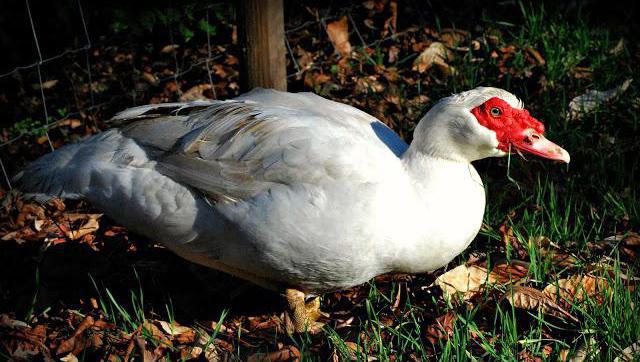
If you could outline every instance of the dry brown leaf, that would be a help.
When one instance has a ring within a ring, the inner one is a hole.
[[[142,74],[142,78],[148,83],[151,85],[155,86],[159,84],[159,80],[157,76],[154,74],[147,72],[143,72]]]
[[[448,339],[453,333],[453,324],[457,318],[457,313],[453,311],[450,311],[445,314],[441,316],[437,317],[435,323],[434,323],[428,327],[426,332],[427,336],[426,337],[432,344],[436,344],[440,340],[444,339]]]
[[[189,89],[180,96],[179,98],[181,102],[187,102],[199,100],[206,100],[210,99],[203,95],[205,91],[212,89],[211,84],[208,83],[197,85]]]
[[[160,344],[166,346],[170,346],[174,345],[172,343],[166,335],[154,324],[147,320],[142,324],[143,331],[144,329],[147,333],[151,333],[152,337],[161,342]]]
[[[286,346],[281,349],[277,351],[266,353],[257,353],[252,355],[248,357],[247,362],[275,362],[300,361],[300,353],[298,349],[294,346]]]
[[[568,318],[576,321],[578,320],[562,308],[543,292],[531,287],[519,286],[514,286],[511,290],[506,292],[502,297],[511,303],[510,304],[516,308],[528,310],[539,310],[546,314],[562,318]]]
[[[60,358],[60,361],[67,362],[77,362],[79,361],[77,357],[72,353],[70,353],[65,356]]]
[[[388,62],[391,63],[395,63],[398,59],[398,55],[400,51],[400,48],[394,45],[392,46],[390,46],[388,52]]]
[[[636,341],[636,342],[622,350],[621,354],[614,359],[614,362],[627,362],[636,361],[638,356],[640,356],[640,340]]]
[[[296,48],[296,52],[298,56],[297,62],[301,70],[305,70],[310,68],[313,64],[314,60],[314,53],[307,51],[298,45]]]
[[[37,325],[32,328],[27,324],[21,321],[15,320],[3,313],[0,317],[0,332],[3,350],[8,351],[15,360],[33,360],[39,354],[45,355],[45,360],[50,359],[50,355],[49,350],[44,343],[47,337],[47,331],[45,326],[41,325]]]
[[[67,213],[65,214],[64,215],[64,220],[68,222],[75,222],[81,220],[98,219],[105,215],[100,213],[96,214],[74,213]]]
[[[615,242],[623,253],[628,257],[633,260],[637,258],[640,251],[640,235],[634,232],[630,232],[624,235],[616,235],[609,237],[604,240],[611,241]]]
[[[389,4],[389,10],[391,14],[391,16],[386,20],[384,24],[384,28],[382,33],[382,37],[386,37],[388,35],[389,29],[393,35],[394,34],[396,33],[397,25],[397,2],[396,0],[392,0]]]
[[[445,273],[437,278],[434,284],[439,286],[447,296],[459,295],[465,301],[470,299],[483,290],[486,285],[494,285],[499,284],[504,285],[518,282],[527,276],[528,272],[528,263],[523,261],[513,260],[509,263],[498,263],[488,272],[486,266],[476,265],[461,265]]]
[[[528,274],[529,268],[529,263],[524,261],[518,260],[512,260],[508,263],[499,263],[494,266],[491,270],[490,274],[490,278],[498,283],[504,284],[517,283],[526,278]]]
[[[593,74],[593,69],[589,67],[587,67],[575,66],[571,71],[572,76],[577,79],[583,79],[592,78]]]
[[[454,54],[443,44],[439,42],[432,42],[430,46],[421,53],[414,61],[413,68],[419,72],[422,73],[430,69],[435,65],[437,67],[446,75],[453,73],[455,69],[447,64],[447,62],[453,60]]]
[[[544,258],[553,262],[557,266],[571,268],[576,266],[580,261],[575,257],[562,251],[558,245],[545,236],[536,236],[529,238],[528,242],[531,247],[536,249],[536,252]]]
[[[360,77],[357,79],[355,89],[356,93],[361,94],[378,93],[382,92],[385,88],[383,84],[378,81],[377,76],[372,75],[367,77]]]
[[[521,244],[515,235],[514,236],[513,228],[507,226],[508,221],[506,221],[500,225],[499,229],[502,239],[502,241],[505,246],[505,248],[514,250],[520,259],[524,259],[528,257],[528,252]]]
[[[367,0],[362,2],[363,7],[368,10],[373,10],[375,6],[375,1],[373,0]]]
[[[445,294],[450,296],[461,295],[463,300],[467,300],[471,298],[477,293],[479,292],[486,282],[492,283],[497,281],[491,277],[486,268],[476,265],[467,266],[465,265],[461,265],[441,275],[435,280],[434,284],[439,286]]]
[[[34,89],[49,89],[55,87],[58,83],[59,81],[55,79],[51,80],[48,80],[41,83],[35,84],[33,86]]]
[[[595,109],[599,105],[618,97],[627,90],[633,79],[627,79],[620,85],[614,88],[605,91],[591,90],[582,95],[573,98],[569,104],[567,115],[568,120],[576,120],[580,118],[585,114]]]
[[[182,344],[191,343],[195,340],[196,334],[194,330],[188,327],[178,325],[175,321],[171,324],[165,321],[157,321],[160,325],[163,331],[176,340],[177,342]]]
[[[168,54],[176,50],[180,47],[178,44],[170,44],[165,46],[159,51],[164,54]]]
[[[526,49],[528,53],[532,55],[536,61],[538,65],[545,65],[546,63],[545,59],[544,58],[536,49],[529,47]]]
[[[160,325],[163,331],[168,334],[172,336],[192,331],[192,329],[191,328],[179,325],[175,322],[171,323],[164,321],[157,321]]]
[[[135,340],[138,347],[142,356],[142,361],[145,362],[155,362],[157,361],[159,357],[154,354],[153,352],[146,349],[146,344],[145,340],[141,336],[137,336]]]
[[[580,275],[576,274],[567,279],[559,279],[556,284],[549,284],[544,288],[543,293],[553,300],[560,302],[570,303],[575,302],[580,302],[588,298],[601,297],[603,292],[609,289],[609,286],[607,282],[604,278],[596,277],[589,275]]]
[[[451,47],[458,47],[465,39],[468,35],[468,32],[461,30],[457,29],[453,29],[447,28],[449,29],[441,29],[439,37],[440,41]]]
[[[75,331],[72,337],[66,340],[61,343],[56,350],[57,355],[72,353],[76,355],[89,345],[85,342],[89,342],[85,339],[84,333],[87,329],[95,324],[94,318],[88,315],[78,326]]]
[[[344,16],[336,21],[327,24],[326,29],[329,37],[334,47],[341,57],[345,58],[349,58],[351,54],[351,45],[349,41],[348,21],[346,16]]]
[[[624,50],[625,46],[625,40],[624,38],[620,38],[616,45],[611,49],[610,49],[609,53],[613,55],[616,55],[620,53]]]
[[[99,225],[98,218],[90,217],[79,229],[67,231],[65,232],[67,237],[72,240],[76,240],[81,238],[86,235],[93,233],[99,229]]]
[[[68,126],[72,129],[78,128],[78,127],[82,126],[83,122],[81,120],[72,118],[71,119],[67,119],[61,120],[57,122],[58,126]]]
[[[597,341],[591,336],[589,336],[587,341],[578,348],[573,355],[569,362],[582,362],[586,360],[592,360],[601,351],[598,347]],[[567,358],[570,352],[567,352],[565,358]]]

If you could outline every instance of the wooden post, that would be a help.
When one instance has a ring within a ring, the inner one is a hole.
[[[242,67],[240,76],[242,91],[248,91],[256,87],[263,87],[286,91],[287,87],[286,68],[286,52],[284,40],[285,33],[284,28],[283,0],[240,0],[238,10],[239,23],[238,21],[240,39],[243,49]]]

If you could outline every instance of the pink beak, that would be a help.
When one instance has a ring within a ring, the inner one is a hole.
[[[569,163],[570,161],[570,156],[568,152],[559,146],[545,138],[543,135],[531,128],[527,128],[515,139],[511,140],[512,145],[519,150],[527,152],[548,159]]]

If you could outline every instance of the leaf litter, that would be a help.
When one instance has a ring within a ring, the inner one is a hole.
[[[547,63],[544,52],[528,45],[504,44],[502,33],[492,28],[471,31],[422,27],[398,28],[398,4],[393,1],[364,1],[364,21],[354,14],[355,21],[366,25],[365,42],[374,41],[371,46],[353,46],[356,35],[348,16],[333,18],[324,29],[326,40],[306,28],[290,34],[290,43],[301,71],[294,78],[307,89],[369,111],[406,138],[432,100],[424,93],[405,90],[423,87],[438,87],[461,75],[458,70],[463,58],[493,68],[499,80],[507,76],[543,86],[541,71]],[[381,340],[391,340],[390,330],[401,330],[407,314],[414,313],[423,327],[420,338],[435,346],[451,337],[469,309],[477,308],[489,317],[506,304],[526,313],[547,315],[575,326],[582,317],[574,306],[588,300],[607,303],[611,293],[611,260],[590,261],[583,253],[568,250],[543,235],[520,238],[506,222],[498,229],[500,243],[492,253],[481,253],[479,258],[462,265],[451,264],[434,279],[432,275],[398,276],[383,275],[374,280],[377,292],[391,294],[389,306],[379,310],[378,321],[382,327]],[[245,359],[283,361],[300,359],[302,353],[285,335],[280,306],[236,313],[222,323],[214,322],[214,315],[175,322],[155,309],[132,329],[116,322],[103,309],[104,300],[94,290],[70,302],[58,303],[46,312],[21,318],[15,312],[0,314],[0,343],[15,359],[39,357],[72,361],[84,354],[105,356],[107,360],[195,359],[213,361],[230,359],[241,346]],[[0,235],[5,247],[32,250],[29,259],[81,249],[90,264],[99,270],[102,264],[93,262],[93,254],[106,254],[109,263],[132,258],[137,269],[147,268],[166,279],[159,270],[179,261],[156,244],[140,240],[82,202],[52,200],[42,205],[3,191],[4,202],[0,211]],[[102,78],[79,89],[103,92],[116,91],[117,66],[136,67],[135,87],[149,96],[140,102],[153,103],[182,100],[211,99],[214,93],[224,99],[238,94],[238,53],[233,42],[221,43],[213,50],[224,57],[211,64],[213,87],[200,76],[174,82],[173,56],[188,58],[207,49],[175,44],[161,45],[146,59],[136,59],[131,52],[115,47],[115,52],[101,49],[104,54],[96,63],[113,79]],[[365,348],[372,338],[361,330],[366,323],[371,287],[367,285],[325,295],[322,308],[329,312],[352,357],[374,356],[377,351]],[[632,82],[628,80],[617,87],[603,91],[593,90],[573,99],[567,114],[574,120],[623,95]],[[55,147],[100,131],[89,124],[97,119],[85,114],[55,123],[65,136],[53,137]],[[630,262],[637,258],[639,239],[628,227],[617,235],[591,245],[607,252],[618,251]],[[6,148],[17,166],[45,152],[45,141],[35,139]],[[554,267],[545,284],[533,278],[531,251]],[[338,351],[315,336],[309,353],[323,353],[339,361]],[[488,322],[470,335],[476,343],[492,325]],[[593,68],[575,66],[573,74],[591,78]],[[58,76],[44,86],[56,90],[64,86]],[[622,39],[610,52],[617,56],[627,48]],[[545,328],[547,336],[572,341]],[[631,289],[636,281],[631,274],[624,280]],[[405,304],[409,299],[418,307],[408,312]],[[524,347],[520,357],[535,360]],[[202,285],[191,291],[200,300]],[[73,269],[68,278],[87,270]],[[577,263],[587,266],[577,273]],[[224,277],[217,277],[215,283],[224,283]],[[185,276],[176,280],[186,284]],[[181,269],[178,273],[194,276]],[[3,142],[10,138],[5,132]]]

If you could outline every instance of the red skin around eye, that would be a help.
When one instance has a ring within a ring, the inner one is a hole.
[[[495,132],[499,144],[497,148],[502,151],[509,152],[509,144],[515,141],[522,141],[525,129],[532,129],[540,135],[543,135],[545,130],[543,124],[534,118],[530,116],[528,110],[523,110],[515,109],[506,102],[498,97],[495,97],[488,100],[480,106],[474,108],[471,112],[476,118],[481,125]],[[492,116],[491,109],[495,107],[501,110],[500,116]]]

